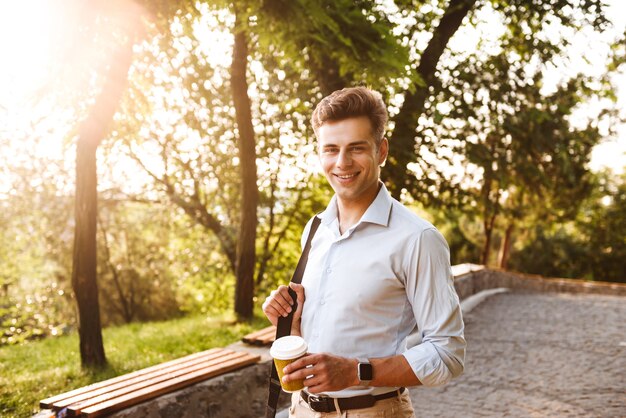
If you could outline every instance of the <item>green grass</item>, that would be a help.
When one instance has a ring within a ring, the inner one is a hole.
[[[48,339],[17,346],[7,346],[0,348],[0,417],[28,417],[39,410],[39,400],[92,383],[183,356],[215,347],[223,347],[237,341],[245,334],[268,325],[267,320],[258,316],[249,323],[236,323],[230,318],[208,318],[204,316],[196,316],[162,322],[124,325],[103,330],[104,345],[109,367],[99,372],[89,372],[81,369],[78,336],[72,335]]]

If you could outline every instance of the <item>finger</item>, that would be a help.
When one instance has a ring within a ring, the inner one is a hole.
[[[283,316],[283,314],[279,312],[273,307],[268,307],[264,312],[272,324],[273,325],[277,325],[278,319],[279,317]]]
[[[268,306],[268,309],[271,309],[276,312],[277,315],[280,316],[286,317],[289,313],[291,309],[291,308],[288,307],[286,308],[275,300],[272,300]]]
[[[297,296],[297,300],[298,304],[302,305],[303,302],[304,304],[305,298],[305,289],[303,285],[294,283],[290,283],[290,288],[294,290]]]
[[[269,296],[266,299],[263,306],[264,310],[270,306],[274,307],[279,313],[280,316],[286,316],[292,309],[288,299],[287,300],[283,294],[288,288],[285,286],[281,286],[281,288],[271,292]]]
[[[286,316],[292,309],[287,301],[281,293],[280,288],[272,292],[266,299],[263,306],[265,310],[266,307],[272,306],[279,311],[279,315]],[[281,286],[284,288],[283,291],[288,288],[285,286]]]
[[[312,379],[316,378],[315,372],[312,367],[305,367],[307,368],[302,368],[294,371],[290,373],[285,373],[283,377],[283,381],[289,382],[290,381]],[[313,383],[317,383],[314,379]]]
[[[320,383],[310,384],[310,385],[305,382],[304,386],[307,388],[307,392],[314,394],[320,393],[325,391],[325,389],[323,383],[319,382]]]
[[[289,293],[289,287],[285,286],[281,286],[278,291],[274,298],[277,302],[281,304],[284,308],[290,311],[294,302],[294,301],[290,294]]]
[[[310,366],[313,366],[315,363],[315,355],[307,353],[302,357],[295,361],[289,364],[283,369],[285,374],[289,374],[294,372],[298,370],[303,370],[307,368],[307,371],[310,371]],[[306,374],[302,376],[306,378]]]
[[[262,308],[264,312],[270,308],[277,309],[281,310],[279,309],[283,306],[281,304],[275,301],[275,296],[276,294],[274,292],[268,296],[263,304]]]

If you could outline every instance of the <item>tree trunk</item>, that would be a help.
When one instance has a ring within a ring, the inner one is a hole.
[[[489,263],[490,250],[494,224],[495,224],[496,215],[495,213],[489,217],[484,219],[483,223],[484,229],[485,241],[482,252],[481,259],[481,264],[487,266]]]
[[[107,364],[102,339],[97,280],[96,226],[97,222],[97,179],[96,152],[99,145],[106,135],[108,125],[112,122],[114,114],[126,84],[127,75],[132,61],[132,42],[127,42],[112,58],[102,91],[97,98],[87,118],[80,127],[77,144],[76,165],[75,232],[73,255],[72,285],[78,307],[78,316],[81,362],[84,367],[101,367]]]
[[[498,264],[501,269],[507,269],[509,256],[510,254],[510,249],[512,241],[512,236],[514,229],[514,222],[510,222],[505,232],[505,236],[500,250]]]
[[[420,62],[417,72],[426,84],[422,86],[416,86],[415,94],[409,91],[405,92],[405,100],[401,110],[393,120],[395,125],[390,141],[390,145],[387,167],[381,174],[392,196],[399,200],[403,188],[407,188],[410,184],[412,175],[407,170],[407,165],[416,158],[415,147],[419,115],[423,113],[426,100],[430,94],[429,88],[434,85],[436,67],[452,35],[457,31],[465,17],[473,7],[477,0],[451,0],[438,26],[433,32],[433,36],[420,58]]]
[[[251,107],[246,76],[248,52],[246,33],[241,26],[237,15],[235,27],[235,37],[231,70],[231,83],[238,130],[238,148],[242,191],[241,196],[241,220],[237,244],[236,283],[235,296],[235,311],[238,317],[244,319],[251,318],[253,314],[254,274],[256,256],[255,251],[256,237],[258,194],[255,138],[252,121]]]
[[[90,141],[88,137],[82,137],[78,139],[76,161],[75,234],[73,256],[72,284],[78,306],[79,320],[80,353],[82,365],[88,367],[100,367],[106,365],[106,360],[102,340],[96,272],[97,267],[96,246],[97,185],[96,152],[98,142]]]

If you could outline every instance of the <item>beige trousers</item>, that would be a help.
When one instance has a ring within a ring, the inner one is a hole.
[[[338,411],[327,413],[321,413],[311,410],[308,405],[301,397],[299,392],[292,394],[292,403],[289,412],[289,418],[415,418],[415,417],[408,391],[407,389],[402,394],[397,397],[380,400],[373,407],[362,409],[354,409],[343,411]]]

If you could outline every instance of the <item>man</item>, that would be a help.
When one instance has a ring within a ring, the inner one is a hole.
[[[292,334],[300,335],[307,341],[310,354],[284,368],[284,381],[304,379],[305,390],[293,395],[290,417],[313,417],[340,416],[346,410],[350,417],[390,416],[397,417],[414,417],[407,386],[433,386],[443,384],[463,372],[465,351],[464,328],[458,298],[454,289],[447,243],[436,229],[391,197],[379,179],[380,169],[387,156],[389,144],[384,136],[387,114],[381,95],[361,86],[334,92],[320,102],[313,113],[312,124],[317,138],[319,158],[325,175],[335,193],[326,210],[319,215],[321,223],[313,239],[308,261],[301,285],[290,284],[297,295],[297,306],[293,319]],[[287,316],[293,305],[287,286],[281,286],[265,300],[263,311],[275,326],[279,316]],[[305,228],[302,243],[306,242],[312,221]]]

